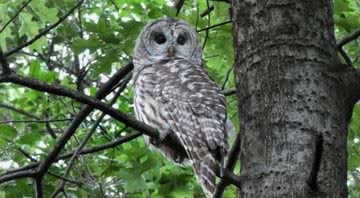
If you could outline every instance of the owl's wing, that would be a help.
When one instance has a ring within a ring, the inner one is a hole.
[[[227,136],[225,128],[226,118],[226,101],[224,96],[216,85],[211,79],[202,65],[194,64],[189,61],[183,60],[178,60],[171,63],[159,66],[156,70],[158,83],[155,87],[155,98],[159,103],[163,104],[163,109],[174,118],[178,119],[177,125],[178,124],[183,128],[187,128],[187,130],[195,130],[196,132],[186,132],[184,133],[190,137],[196,135],[202,140],[207,140],[204,142],[212,151],[219,147],[226,148],[226,140]]]
[[[222,162],[227,150],[227,146],[225,126],[226,116],[226,104],[225,99],[218,88],[208,75],[201,65],[194,64],[184,59],[164,64],[156,68],[157,78],[157,84],[154,91],[156,100],[162,104],[163,111],[169,116],[167,120],[168,124],[182,143],[192,163],[198,179],[201,183],[205,192],[210,195],[214,192],[215,188],[216,172]]]

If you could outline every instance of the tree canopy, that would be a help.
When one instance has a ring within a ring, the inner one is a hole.
[[[199,32],[204,50],[204,60],[210,75],[227,95],[228,109],[228,117],[233,121],[235,128],[234,133],[230,135],[230,142],[234,141],[239,125],[237,114],[236,98],[233,94],[235,86],[232,70],[234,59],[230,5],[226,0],[220,1],[122,0],[94,0],[90,1],[82,0],[25,0],[19,1],[0,0],[0,37],[1,61],[5,60],[11,70],[17,74],[35,79],[47,84],[59,85],[80,94],[96,97],[101,87],[118,71],[130,63],[135,40],[145,24],[152,20],[167,17],[183,19],[193,25]],[[45,198],[57,193],[74,197],[186,197],[190,195],[198,198],[203,195],[190,167],[177,166],[158,153],[150,151],[137,131],[98,110],[92,111],[81,123],[76,132],[61,150],[56,161],[50,164],[42,182]],[[65,133],[73,119],[78,117],[85,105],[68,97],[52,94],[22,86],[21,83],[0,83],[0,181],[13,170],[18,170],[23,167],[30,169],[39,166],[40,161],[48,158],[50,153],[58,143],[61,135]],[[347,43],[339,55],[345,63],[350,63],[360,68],[360,39],[345,43],[350,34],[360,32],[360,3],[356,0],[334,0],[334,12],[335,32],[340,45]],[[351,197],[360,197],[360,106],[356,105],[348,133],[348,186]],[[103,101],[127,115],[133,116],[133,93],[129,75],[127,73]],[[0,186],[0,197],[33,197],[35,193],[34,180],[29,178],[7,181]],[[225,190],[225,197],[235,197],[236,189],[233,185]],[[238,163],[234,172],[239,173],[240,166]],[[79,154],[72,155],[80,148]]]

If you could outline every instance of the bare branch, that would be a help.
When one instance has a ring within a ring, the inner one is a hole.
[[[0,184],[6,182],[13,180],[25,178],[32,177],[34,177],[36,172],[32,170],[24,170],[22,171],[15,172],[7,174],[6,174],[0,177]]]
[[[49,168],[51,165],[56,159],[68,140],[72,137],[76,130],[84,119],[85,119],[94,108],[93,106],[85,106],[80,112],[74,119],[66,131],[61,137],[54,148],[48,155],[46,159],[41,163],[39,169],[39,173],[43,175]],[[105,97],[109,92],[113,86],[114,86],[125,76],[133,69],[133,67],[132,63],[129,63],[116,72],[99,90],[96,96],[97,99],[101,99]]]
[[[79,92],[68,89],[58,85],[50,85],[32,78],[24,77],[15,74],[11,74],[7,76],[0,76],[0,82],[9,82],[13,83],[34,89],[40,91],[45,92],[56,95],[69,97],[79,102],[81,102],[91,106],[92,109],[95,108],[100,110],[111,116],[119,121],[124,123],[129,126],[146,134],[157,139],[158,137],[158,132],[156,129],[136,120],[136,119],[125,114],[116,109],[110,107],[106,104],[89,96],[83,94]]]
[[[49,119],[43,120],[16,120],[4,121],[0,121],[0,124],[15,123],[45,123],[58,122],[62,122],[71,121],[72,119],[73,118],[69,118],[65,119],[53,119],[47,120]]]
[[[56,178],[63,180],[67,182],[72,183],[78,186],[80,186],[84,184],[80,181],[78,181],[67,178],[55,173],[53,173],[49,171],[48,174]]]
[[[83,155],[90,154],[102,151],[108,149],[116,147],[122,144],[130,141],[142,135],[143,134],[139,132],[135,132],[124,137],[120,137],[111,142],[101,145],[83,149],[79,154],[79,155]],[[21,168],[11,170],[0,176],[0,184],[2,178],[6,177],[15,173],[33,169],[40,165],[40,162],[36,162],[28,165]],[[75,150],[73,150],[58,157],[53,161],[56,162],[60,160],[61,160],[70,158],[75,152]]]
[[[347,65],[352,66],[352,62],[350,58],[347,54],[343,48],[339,48],[339,50],[344,59],[347,64]]]
[[[11,73],[11,70],[5,56],[0,48],[0,66],[2,70],[2,75],[7,75]]]
[[[97,120],[93,125],[93,126],[88,133],[82,140],[80,144],[72,156],[69,163],[68,164],[64,177],[68,177],[68,176],[70,173],[70,171],[77,157],[78,157],[82,150],[85,146],[88,141],[95,132],[101,121],[102,121],[106,114],[104,113],[102,113]],[[128,75],[126,79],[122,82],[123,86],[117,91],[110,103],[110,107],[111,106],[115,103],[117,99],[125,89],[127,87],[126,86],[131,79],[131,75]],[[58,193],[62,191],[65,185],[65,180],[62,180],[61,183],[55,191],[51,197],[55,197]]]
[[[210,0],[208,1],[213,1],[222,2],[229,3],[230,5],[231,1],[232,0]]]
[[[30,113],[25,111],[21,109],[16,108],[12,106],[6,104],[0,103],[0,108],[3,108],[16,112],[25,116],[39,120],[41,119],[41,118],[35,115],[31,114]]]
[[[337,42],[337,45],[338,49],[342,48],[343,46],[352,41],[356,39],[360,36],[360,28],[358,28],[358,29],[349,35],[342,38]]]
[[[21,6],[21,7],[9,21],[0,29],[0,34],[4,31],[7,26],[19,15],[22,11],[32,0],[28,0],[28,1]]]
[[[221,89],[224,90],[227,83],[229,79],[230,75],[234,68],[234,65],[233,65],[227,70],[224,81],[222,85]]]
[[[202,18],[206,16],[211,13],[214,9],[214,8],[213,4],[212,6],[208,7],[205,11],[200,14],[200,15]]]
[[[205,38],[203,43],[202,48],[204,51],[207,42],[209,38],[209,31],[208,28],[205,32]],[[209,27],[211,24],[211,15],[209,15],[211,14],[207,15],[207,26]],[[209,2],[210,1],[206,0],[207,10],[210,10]]]
[[[64,15],[65,16],[60,17],[58,21],[44,29],[38,34],[35,37],[21,45],[5,53],[5,57],[7,57],[30,45],[39,39],[43,36],[50,32],[51,30],[55,28],[63,22],[67,17],[73,13],[73,11],[80,7],[85,0],[79,0],[77,4]]]
[[[25,116],[33,118],[37,120],[41,120],[41,118],[35,115],[33,115],[21,109],[16,108],[9,105],[0,103],[0,108],[3,108],[16,112]],[[54,131],[52,129],[49,123],[50,122],[45,122],[47,131],[51,136],[52,138],[56,139],[56,135]],[[47,117],[46,120],[49,120]]]
[[[185,2],[185,0],[176,0],[175,4],[174,5],[174,6],[176,10],[176,15],[177,17],[180,12]]]
[[[114,7],[118,10],[121,9],[115,4],[117,3],[113,0],[111,0],[112,3]]]
[[[207,27],[199,30],[196,31],[199,32],[200,32],[208,30],[214,28],[225,25],[233,22],[231,21],[233,20],[228,20],[230,21],[227,21],[217,24],[210,26]]]
[[[234,89],[224,90],[221,92],[225,95],[223,96],[230,96],[234,94],[236,94],[236,89],[234,88]]]
[[[35,184],[36,198],[43,198],[43,189],[42,182],[42,178],[36,178],[35,180]]]
[[[232,172],[235,166],[239,155],[240,149],[240,142],[241,144],[240,137],[240,133],[238,133],[236,138],[230,151],[228,155],[227,164],[226,162],[225,169],[227,170],[231,172]],[[214,194],[214,198],[221,198],[226,186],[230,184],[224,179],[221,179],[219,183],[216,187]]]

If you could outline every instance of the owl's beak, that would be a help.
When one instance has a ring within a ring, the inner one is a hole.
[[[175,53],[175,48],[172,46],[171,45],[168,49],[168,57],[174,57]]]

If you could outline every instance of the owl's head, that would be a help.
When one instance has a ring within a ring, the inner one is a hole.
[[[138,37],[135,47],[134,52],[134,62],[142,65],[146,64],[150,64],[161,61],[166,59],[177,58],[192,59],[201,60],[202,54],[202,50],[200,45],[200,41],[197,33],[195,29],[190,25],[184,21],[180,20],[166,18],[154,21],[146,25],[143,29]]]

